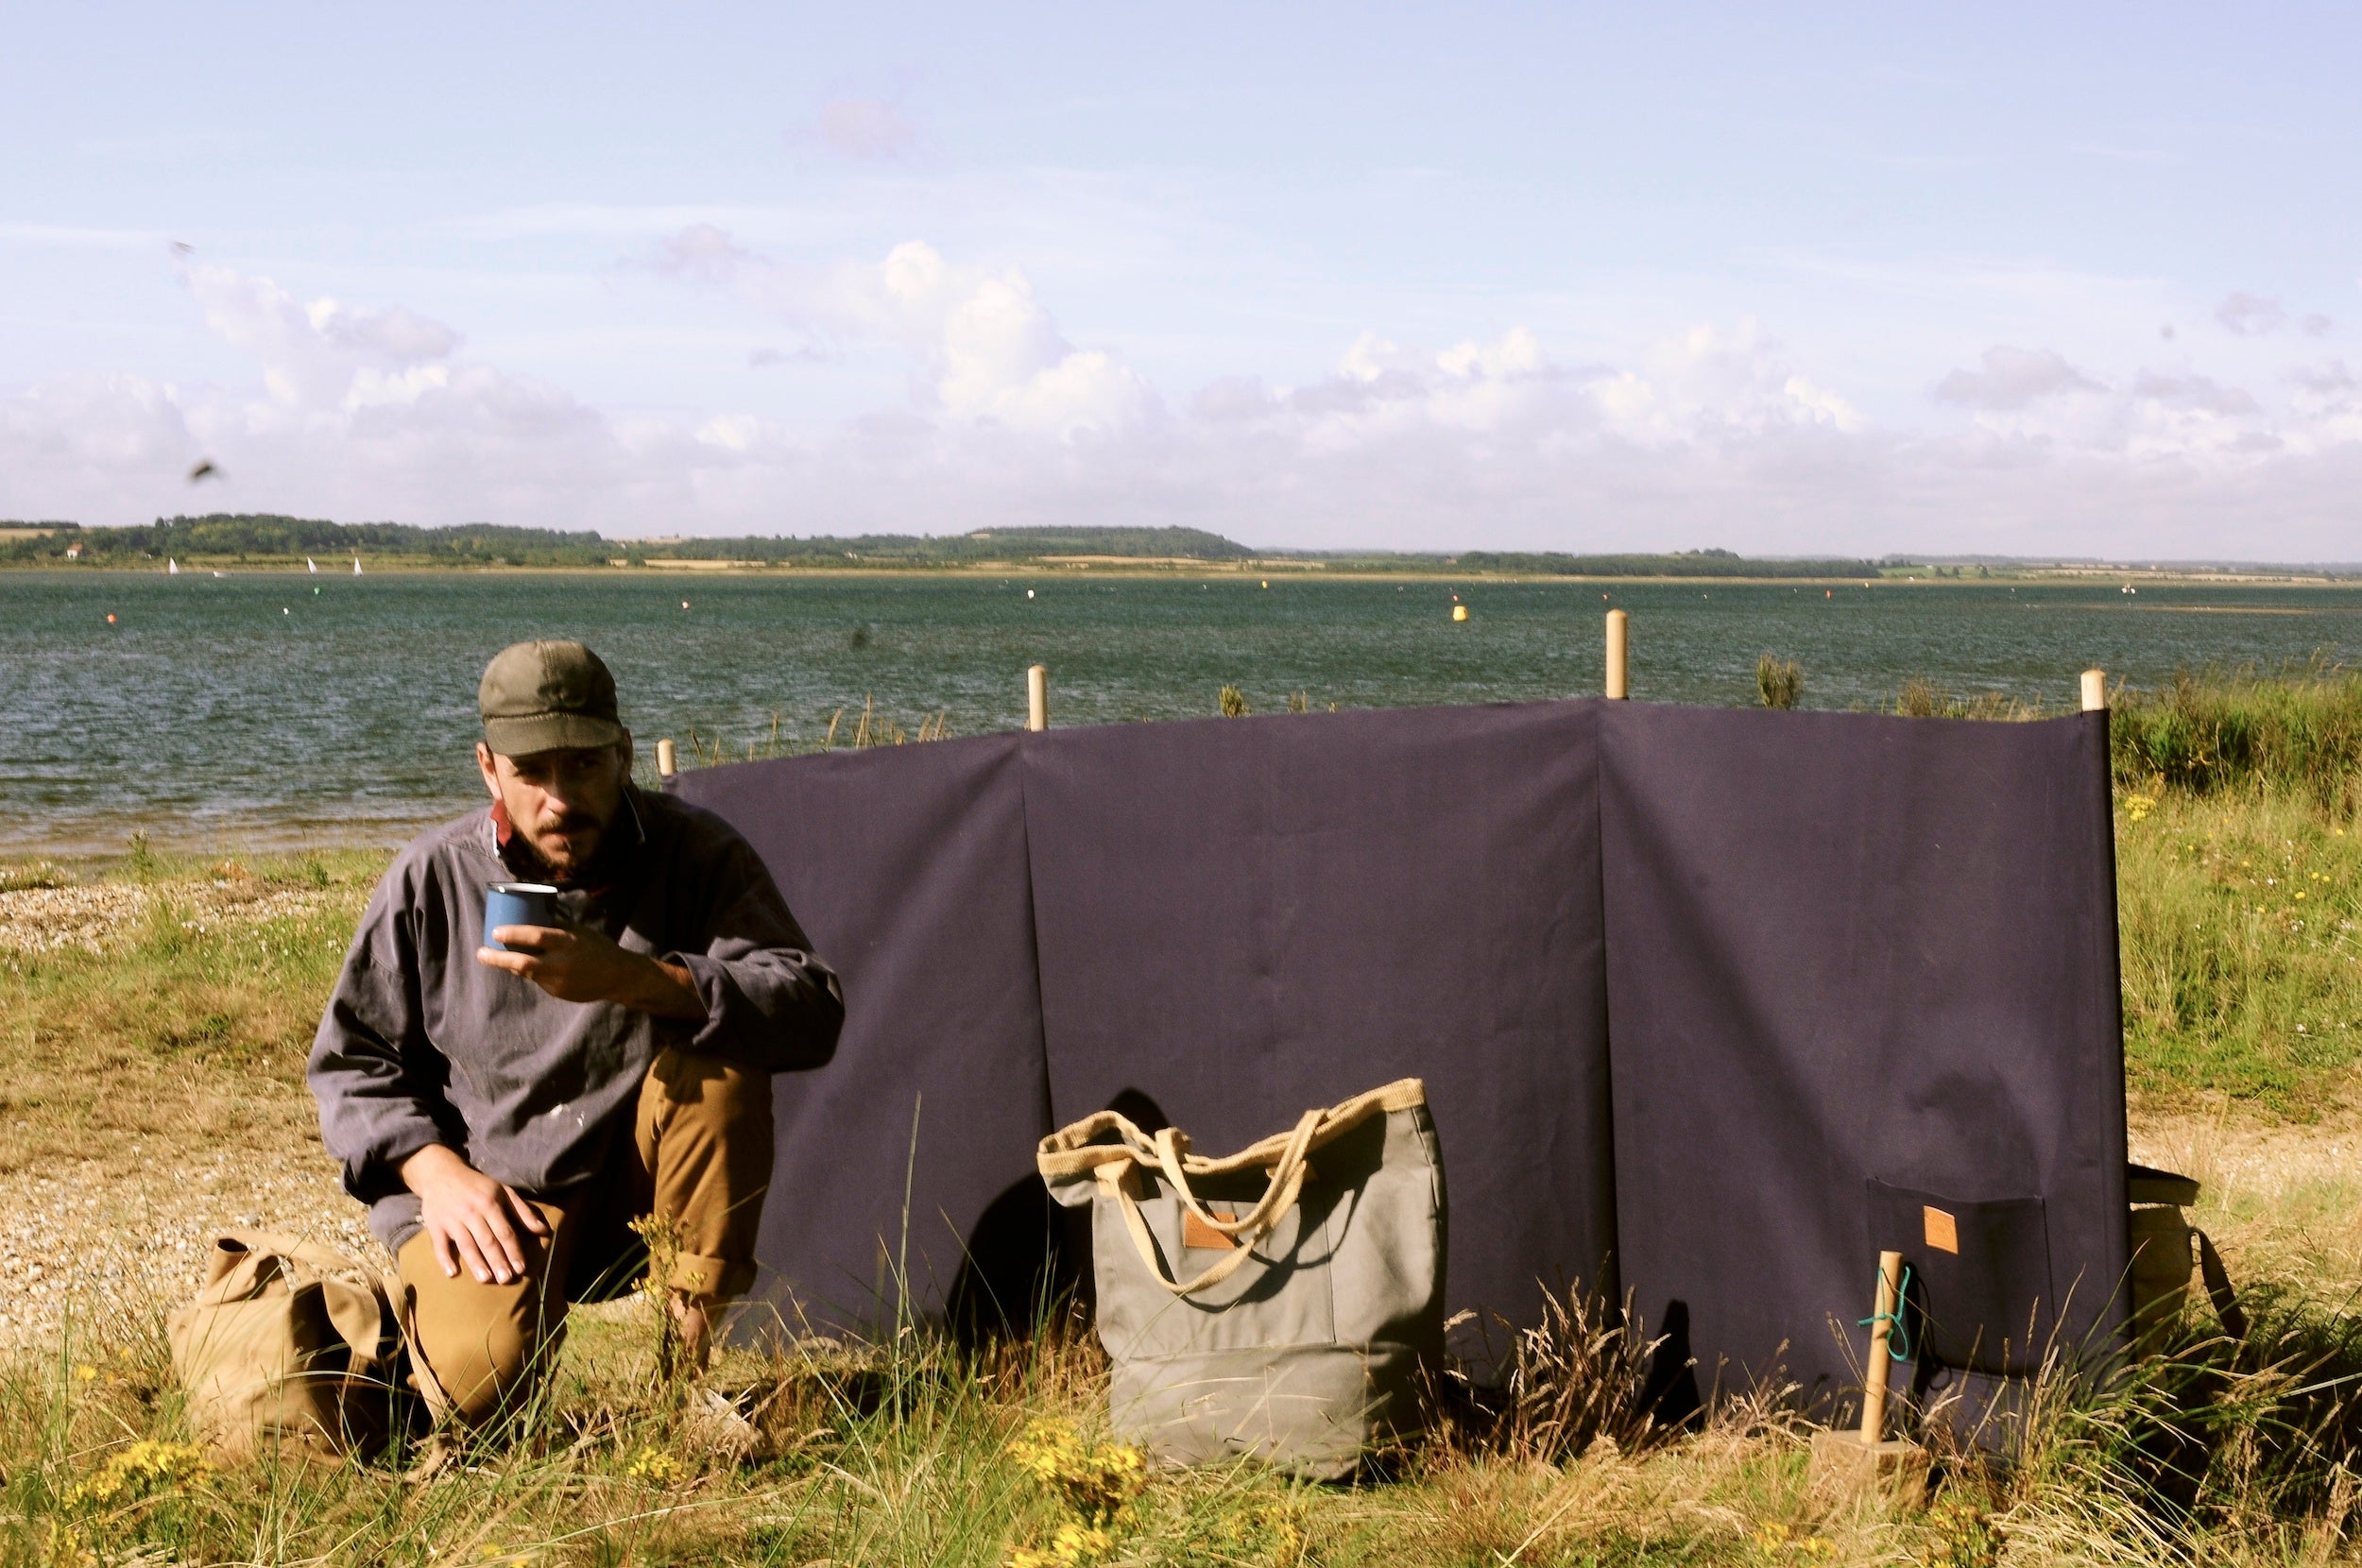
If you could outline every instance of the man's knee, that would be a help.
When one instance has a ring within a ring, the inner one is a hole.
[[[525,1277],[506,1285],[486,1284],[465,1273],[454,1279],[445,1275],[435,1256],[431,1238],[422,1232],[403,1245],[398,1259],[413,1346],[453,1414],[469,1426],[481,1426],[520,1408],[557,1351],[566,1309],[563,1276],[554,1268],[547,1244],[530,1245]],[[544,1206],[544,1215],[556,1224],[558,1211]]]
[[[689,1294],[726,1297],[740,1295],[752,1281],[754,1246],[773,1159],[771,1076],[713,1056],[667,1049],[651,1068],[642,1103],[639,1141],[650,1180],[649,1207],[672,1222],[679,1252],[672,1286]]]

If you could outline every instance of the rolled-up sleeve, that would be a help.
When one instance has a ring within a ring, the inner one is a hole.
[[[742,841],[732,841],[706,884],[702,924],[707,936],[702,950],[677,950],[664,956],[687,968],[708,1014],[683,1044],[687,1049],[716,1054],[758,1070],[777,1072],[816,1067],[830,1060],[845,1014],[838,977],[816,955],[759,857]]]
[[[345,1186],[352,1196],[370,1202],[404,1189],[398,1171],[407,1157],[432,1143],[454,1141],[441,1122],[452,1115],[443,1087],[449,1065],[426,1037],[417,977],[419,970],[393,876],[387,877],[370,902],[319,1026],[307,1064],[307,1081],[318,1104],[323,1143],[343,1167]]]

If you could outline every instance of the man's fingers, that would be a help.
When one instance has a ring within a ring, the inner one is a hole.
[[[550,1234],[548,1226],[534,1204],[511,1188],[504,1185],[502,1189],[519,1219],[528,1231],[538,1236],[546,1236]]]
[[[541,961],[535,955],[522,952],[507,951],[481,946],[476,952],[477,961],[488,966],[522,975],[526,974]]]
[[[429,1236],[433,1253],[447,1278],[456,1278],[460,1269],[459,1257],[449,1234],[436,1227],[429,1227]]]
[[[508,1271],[521,1276],[524,1270],[523,1253],[507,1218],[496,1197],[478,1221],[482,1230],[488,1233],[490,1243],[487,1250],[487,1260],[497,1263],[505,1261]]]
[[[464,1225],[454,1230],[452,1239],[454,1250],[469,1272],[480,1283],[495,1283],[495,1274],[486,1260],[484,1245],[471,1226]]]
[[[506,947],[534,952],[563,946],[573,940],[571,933],[561,929],[531,926],[502,926],[489,932],[490,938]]]
[[[474,1246],[474,1255],[483,1271],[476,1277],[488,1285],[507,1285],[507,1278],[517,1271],[507,1260],[507,1251],[481,1217],[469,1217],[468,1221],[468,1238]]]

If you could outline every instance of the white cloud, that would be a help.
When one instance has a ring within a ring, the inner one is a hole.
[[[2204,376],[2166,376],[2144,370],[2135,380],[2131,390],[2135,398],[2153,401],[2168,407],[2224,417],[2258,413],[2259,406],[2251,395],[2237,388],[2224,386]]]
[[[1979,370],[1954,369],[1935,387],[1934,396],[1940,401],[1986,411],[2011,412],[2023,409],[2039,401],[2067,391],[2103,391],[2101,383],[2077,369],[2052,349],[2030,350],[1996,345],[1984,350]]]
[[[715,226],[696,224],[670,236],[651,263],[661,273],[727,289],[748,304],[801,329],[822,343],[869,336],[900,344],[913,357],[924,405],[952,418],[1063,438],[1125,429],[1158,416],[1161,406],[1150,384],[1107,349],[1080,349],[1066,340],[1020,271],[957,264],[918,240],[898,245],[876,264],[848,264],[824,273],[794,267],[753,253]],[[827,350],[813,346],[810,357],[827,357]]]
[[[453,329],[397,306],[372,311],[353,310],[325,297],[306,303],[270,279],[211,265],[187,266],[183,279],[203,312],[206,324],[228,342],[253,354],[261,364],[265,386],[287,406],[333,405],[351,397],[379,402],[419,367],[446,359],[460,344]],[[433,383],[431,371],[418,385]]]
[[[2235,291],[2226,297],[2216,312],[2217,320],[2229,331],[2237,335],[2264,335],[2276,330],[2285,322],[2287,314],[2280,299]]]
[[[1822,428],[1848,435],[1863,432],[1867,422],[1850,401],[1796,371],[1785,348],[1751,320],[1730,330],[1703,323],[1651,347],[1634,368],[1593,370],[1583,379],[1582,393],[1608,435],[1652,448],[1748,441],[1786,432]]]
[[[1897,548],[2331,558],[2353,555],[2350,498],[2362,475],[2362,394],[2341,360],[2295,368],[2255,392],[2191,365],[2085,371],[2051,350],[1995,348],[1937,386],[1974,418],[1951,432],[1880,428],[1862,418],[1845,383],[1752,322],[1703,323],[1606,364],[1560,358],[1544,333],[1515,323],[1427,346],[1378,329],[1340,336],[1331,371],[1292,384],[1245,373],[1210,382],[1171,408],[1113,347],[1070,342],[1022,272],[960,262],[915,241],[871,262],[800,270],[769,261],[717,226],[678,229],[649,265],[745,304],[752,328],[900,358],[913,374],[909,399],[828,421],[788,421],[727,407],[623,416],[467,355],[457,330],[394,303],[308,299],[267,278],[206,266],[183,275],[203,319],[254,366],[241,384],[176,385],[130,375],[59,380],[0,397],[0,514],[123,522],[187,507],[189,461],[211,455],[230,476],[207,505],[439,523],[477,519],[610,533],[926,531],[1044,522],[1189,522],[1264,544],[1591,549],[1660,548],[1709,537],[1745,550],[1877,552]],[[770,358],[823,359],[822,349],[771,349]]]

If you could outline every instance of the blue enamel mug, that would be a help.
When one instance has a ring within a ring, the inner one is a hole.
[[[508,883],[492,885],[487,892],[484,913],[483,945],[496,950],[510,950],[491,935],[495,929],[505,926],[559,927],[561,923],[556,902],[557,888],[546,884]]]

